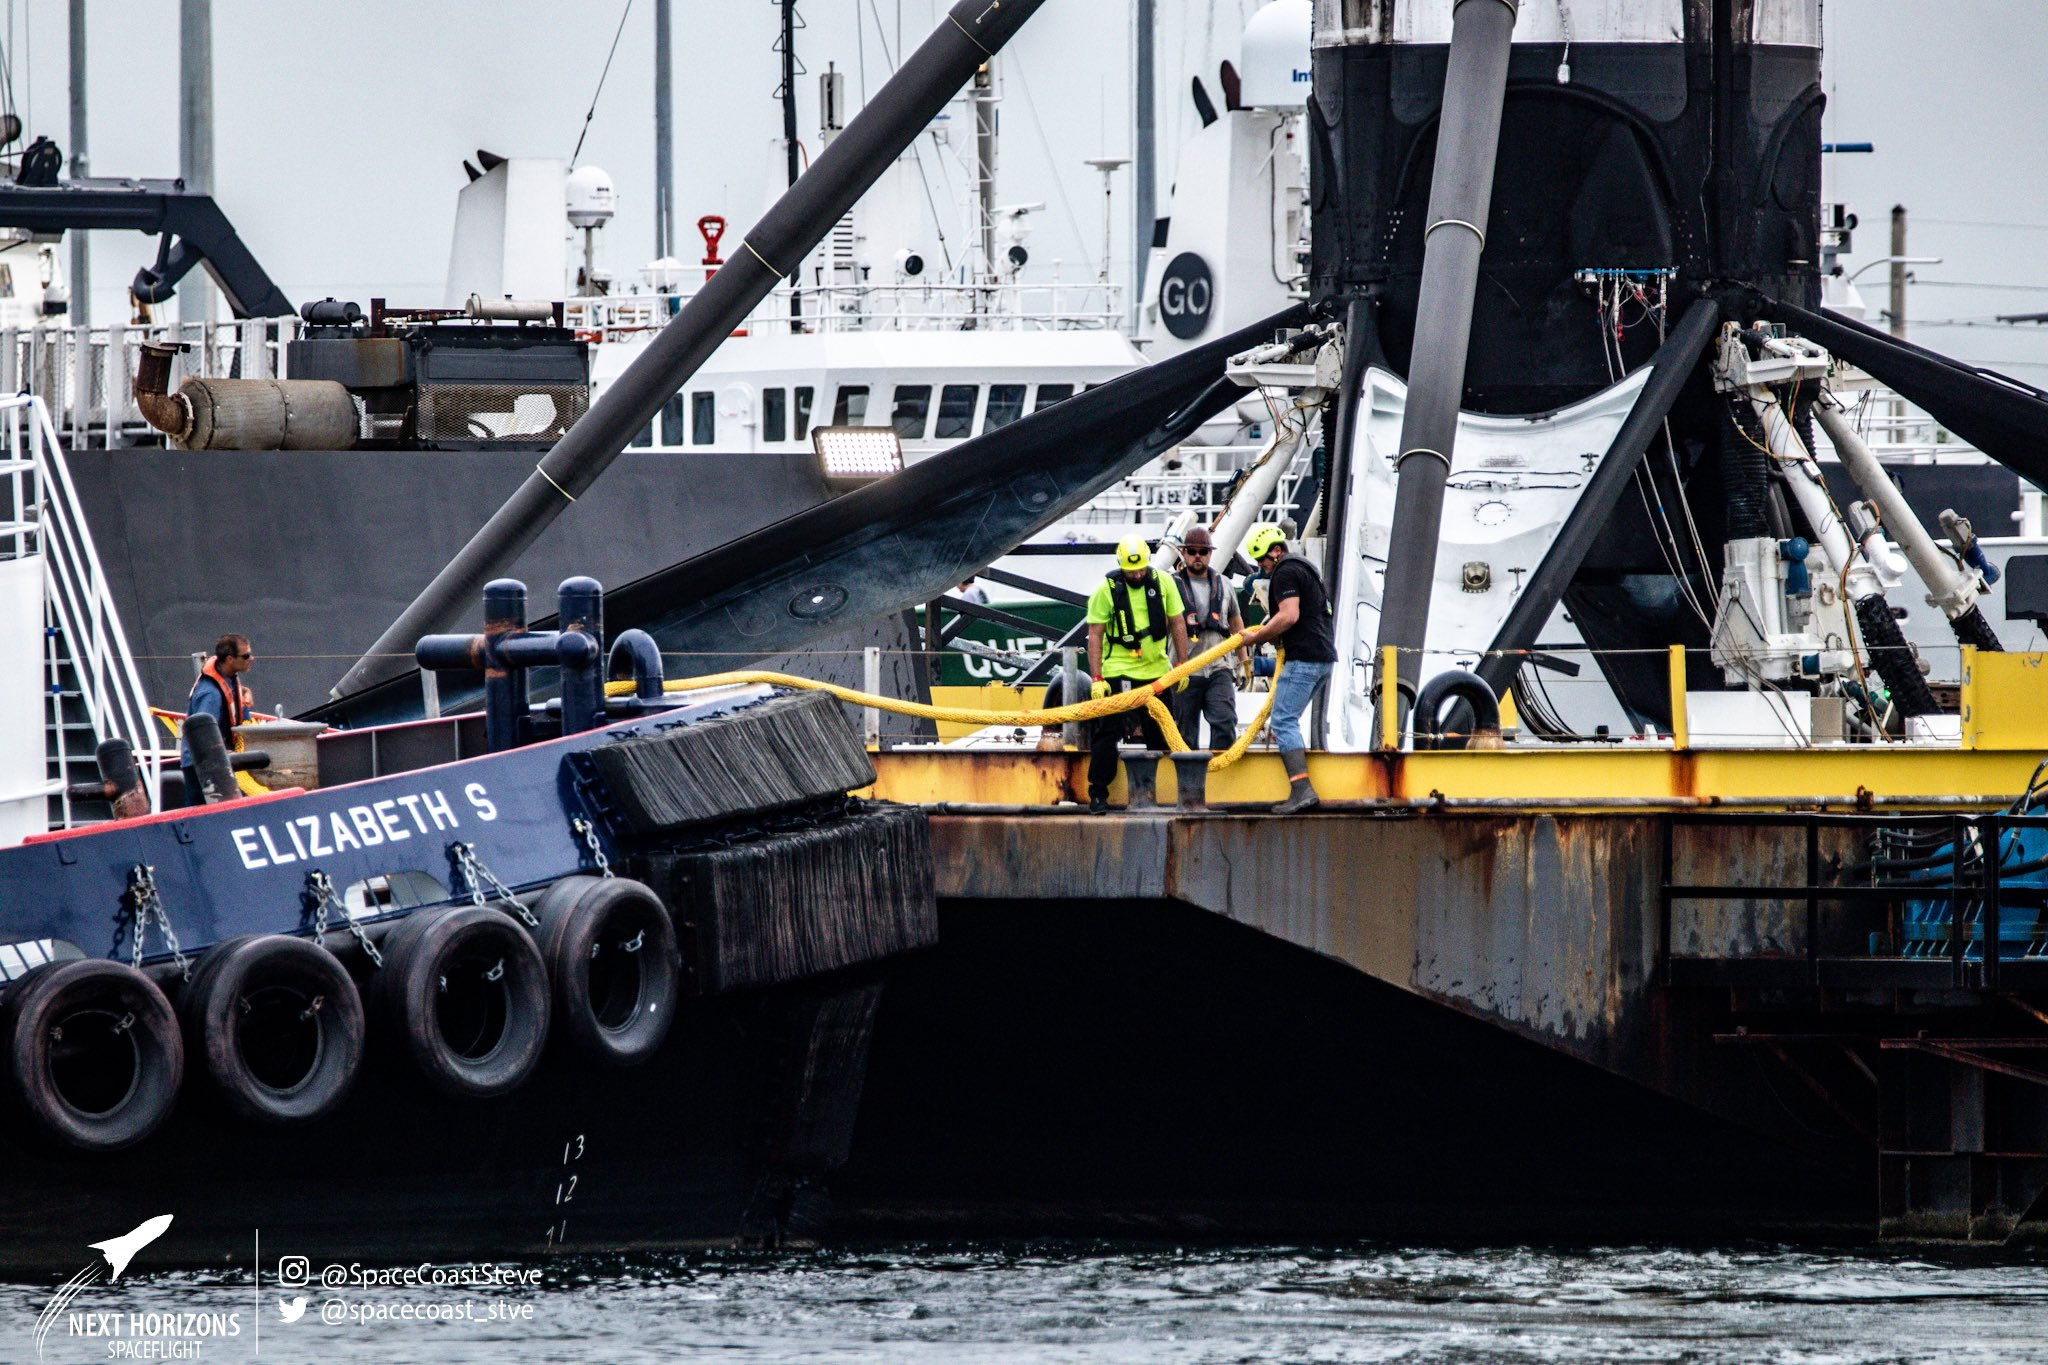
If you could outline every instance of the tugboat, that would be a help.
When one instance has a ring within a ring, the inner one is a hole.
[[[929,850],[921,811],[848,798],[874,778],[857,736],[829,699],[755,686],[666,694],[653,641],[626,630],[609,650],[622,682],[607,690],[601,590],[588,578],[562,585],[563,630],[528,631],[522,584],[491,584],[482,634],[422,640],[423,664],[489,671],[485,713],[310,737],[292,725],[302,752],[236,755],[279,772],[279,789],[241,798],[219,729],[204,715],[186,723],[206,803],[40,835],[0,853],[0,1017],[10,1118],[0,1139],[16,1181],[0,1223],[10,1273],[45,1272],[75,1262],[83,1231],[171,1214],[175,1226],[137,1257],[143,1267],[247,1264],[254,1228],[296,1254],[406,1259],[612,1247],[804,1240],[823,1226],[826,1179],[846,1154],[884,962],[934,939]],[[100,746],[105,795],[124,814],[150,805],[132,751],[117,738]],[[544,706],[529,704],[527,670],[544,662],[561,675],[561,696]]]

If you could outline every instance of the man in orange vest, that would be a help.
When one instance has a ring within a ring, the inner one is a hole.
[[[187,715],[208,714],[219,723],[222,739],[231,750],[234,745],[234,727],[248,720],[253,696],[238,679],[249,670],[254,658],[248,637],[238,634],[225,634],[216,641],[211,659],[203,667],[188,700]],[[203,805],[200,783],[188,742],[180,737],[180,759],[187,806]]]

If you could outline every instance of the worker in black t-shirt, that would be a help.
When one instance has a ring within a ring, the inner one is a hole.
[[[1276,639],[1286,656],[1276,684],[1270,723],[1289,781],[1289,796],[1273,808],[1276,813],[1294,813],[1317,805],[1320,800],[1309,779],[1305,740],[1299,723],[1317,692],[1327,684],[1335,662],[1331,604],[1317,567],[1303,557],[1289,553],[1284,531],[1275,525],[1261,524],[1253,529],[1246,543],[1245,555],[1268,574],[1268,619],[1243,635],[1247,648]]]

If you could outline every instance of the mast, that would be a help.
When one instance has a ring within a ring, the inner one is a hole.
[[[1889,331],[1892,336],[1904,340],[1907,334],[1907,209],[1900,204],[1891,210],[1891,225],[1889,281]]]
[[[655,260],[672,256],[675,249],[672,159],[671,0],[655,0],[655,187]]]
[[[188,191],[211,195],[214,189],[214,159],[211,51],[211,0],[180,0],[180,174]],[[178,289],[179,319],[181,323],[210,322],[214,314],[214,289],[209,279],[203,275],[190,276]]]
[[[1142,298],[1156,220],[1156,106],[1155,73],[1156,0],[1136,0],[1136,26],[1134,64],[1135,99],[1133,280],[1129,306],[1135,319]]]
[[[997,98],[994,75],[994,60],[993,55],[978,68],[973,79],[973,97],[976,125],[978,234],[984,276],[992,282],[996,275],[995,232],[995,185],[997,154]]]
[[[85,0],[69,0],[69,96],[71,179],[80,180],[88,177],[86,23]],[[74,229],[70,235],[70,264],[71,322],[78,326],[90,326],[90,235],[85,229]]]
[[[782,110],[786,160],[786,185],[793,188],[801,175],[800,152],[798,137],[796,83],[798,67],[794,46],[796,26],[796,0],[779,0],[781,23],[779,45],[781,60],[781,84],[779,94]],[[791,289],[790,306],[791,332],[802,331],[801,274],[793,273],[789,278]],[[801,270],[800,260],[796,269]]]

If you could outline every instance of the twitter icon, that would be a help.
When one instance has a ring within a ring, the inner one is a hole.
[[[304,1315],[308,1301],[305,1296],[297,1296],[289,1300],[279,1298],[278,1309],[282,1320],[286,1323],[298,1322]]]

